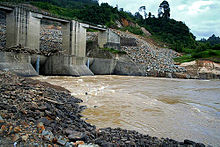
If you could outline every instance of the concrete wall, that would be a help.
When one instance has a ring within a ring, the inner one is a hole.
[[[62,33],[62,51],[63,49],[65,54],[70,54],[70,23],[62,23],[62,31],[61,29]]]
[[[108,36],[106,37],[108,37],[107,42],[109,43],[113,43],[120,44],[120,36],[109,29],[106,31],[108,32]]]
[[[136,76],[146,76],[146,74],[143,67],[135,65],[133,62],[129,62],[120,60],[118,60],[114,70],[114,74],[117,75],[121,75]]]
[[[135,38],[131,38],[121,37],[120,41],[120,45],[123,46],[137,46],[137,43],[135,42],[137,42]]]
[[[90,69],[94,74],[99,75],[108,75],[112,74],[117,75],[121,75],[138,76],[145,76],[146,74],[146,73],[143,67],[139,66],[134,63],[125,55],[125,56],[118,57],[113,59],[93,58],[89,58],[90,62]]]
[[[104,46],[107,42],[107,35],[108,35],[107,31],[100,31],[98,35],[98,43],[99,47],[103,48]]]
[[[41,23],[40,19],[43,17],[39,14],[34,13],[30,12],[29,12],[28,19],[27,23],[28,21],[27,36],[26,35],[27,42],[26,47],[30,48],[31,49],[39,50],[40,48],[40,27]]]
[[[31,57],[27,54],[18,53],[6,52],[0,52],[0,70],[8,71],[18,74],[16,75],[27,76],[35,76],[39,74],[35,71],[35,70],[31,64]]]
[[[12,12],[8,12],[6,16],[6,47],[8,47],[20,45],[28,48],[33,49],[39,50],[40,40],[40,20],[42,16],[39,14],[33,13],[29,11],[27,11],[21,8],[15,8]]]
[[[113,59],[109,59],[97,58],[89,58],[90,62],[90,67],[89,67],[92,72],[96,75],[109,75],[114,74],[114,71],[117,61]]]
[[[80,23],[76,21],[73,20],[72,22],[71,29],[71,40],[70,38],[71,42],[70,55],[72,55],[80,57],[85,57],[86,55],[86,24]]]
[[[45,65],[44,70],[44,74],[47,75],[59,75],[76,76],[80,76],[95,75],[86,67],[85,62],[86,59],[82,57],[76,57],[68,55],[55,55],[57,56],[52,56],[48,57],[48,58]]]
[[[98,43],[99,47],[104,48],[104,47],[117,49],[120,50],[120,36],[109,29],[105,30],[107,31],[100,31],[98,35]]]

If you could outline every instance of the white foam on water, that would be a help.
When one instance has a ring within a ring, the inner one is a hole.
[[[202,80],[200,81],[208,82],[211,80]]]
[[[84,82],[83,79],[79,79],[78,78],[77,83],[81,83]]]
[[[90,88],[89,87],[88,94],[95,96],[99,95],[100,93],[104,93],[104,90],[109,86],[100,86],[96,87]]]
[[[202,111],[200,109],[195,107],[194,105],[192,109],[195,110],[195,111],[200,113]]]

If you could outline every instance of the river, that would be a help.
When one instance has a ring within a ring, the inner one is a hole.
[[[72,95],[83,100],[82,105],[86,105],[88,108],[83,112],[84,118],[88,122],[95,125],[99,128],[107,127],[111,127],[115,128],[120,127],[126,129],[135,130],[141,133],[147,134],[154,136],[174,139],[178,141],[182,141],[185,139],[189,139],[196,142],[200,142],[214,146],[220,146],[220,80],[193,80],[177,79],[155,78],[143,77],[121,76],[96,76],[84,77],[48,76],[50,77],[41,76],[34,78],[39,80],[48,82],[52,84],[61,86],[71,91]]]

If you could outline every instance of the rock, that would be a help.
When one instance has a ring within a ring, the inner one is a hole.
[[[76,141],[75,144],[77,145],[81,145],[85,144],[84,141]]]
[[[4,121],[4,120],[0,115],[0,123],[3,123]]]
[[[17,133],[21,132],[22,131],[20,127],[18,126],[14,128],[14,132]]]
[[[0,131],[2,133],[4,133],[7,129],[5,125],[2,125]]]
[[[84,140],[83,139],[85,138],[86,134],[81,132],[76,131],[72,131],[71,134],[68,135],[68,139],[72,141]]]
[[[43,111],[47,109],[47,106],[45,105],[43,105],[37,108],[42,111]]]
[[[36,121],[44,124],[47,126],[49,126],[51,122],[52,121],[47,119],[49,118],[43,117],[39,119]]]
[[[152,36],[150,35],[152,34],[143,27],[141,27],[141,29],[144,34],[144,35],[148,36]]]
[[[63,146],[67,143],[66,139],[61,136],[60,136],[58,140],[57,141],[58,144]]]
[[[51,131],[47,131],[43,130],[42,133],[43,139],[47,141],[52,142],[55,138],[55,137]]]
[[[39,133],[42,133],[45,129],[45,128],[42,122],[39,122],[37,125],[37,126]]]
[[[206,146],[202,143],[196,143],[196,147],[204,147]]]
[[[186,68],[184,69],[188,69],[187,70],[186,74],[191,78],[204,79],[220,79],[220,65],[219,63],[211,62],[213,61],[203,60],[197,60],[195,61],[187,62],[180,64],[180,66]]]
[[[72,142],[67,142],[65,146],[66,147],[75,147],[74,143]]]
[[[19,140],[20,139],[20,135],[19,134],[15,134],[12,139],[13,142],[15,142]]]
[[[74,133],[72,132],[74,131],[69,128],[64,130],[64,134],[68,135]]]
[[[98,145],[92,144],[79,144],[78,147],[100,147]]]
[[[195,145],[196,143],[190,140],[186,140],[188,139],[184,140],[184,144],[189,145]]]
[[[173,78],[172,73],[166,73],[166,77],[169,78]]]
[[[29,135],[27,134],[22,136],[21,135],[22,140],[26,142],[29,137]]]

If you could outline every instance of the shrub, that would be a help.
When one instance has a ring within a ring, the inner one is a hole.
[[[120,30],[124,31],[128,30],[130,32],[137,35],[143,35],[144,34],[142,30],[138,27],[127,26],[129,27],[125,27],[122,29]]]

